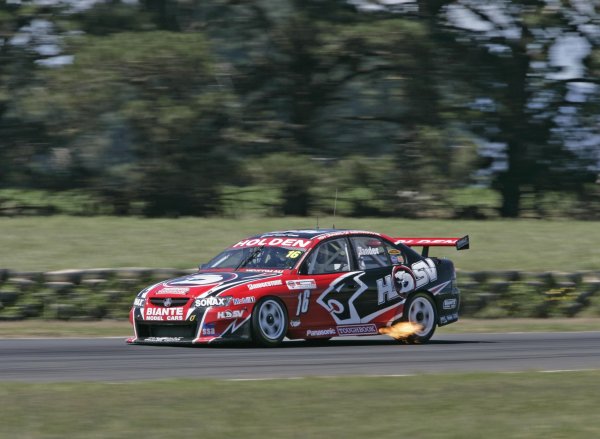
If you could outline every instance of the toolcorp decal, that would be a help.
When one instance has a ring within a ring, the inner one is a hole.
[[[267,281],[253,284],[249,284],[247,285],[249,290],[252,290],[260,288],[264,288],[274,286],[282,285],[282,280],[280,279],[276,279],[278,280]]]
[[[287,279],[286,284],[289,290],[298,290],[315,289],[317,288],[316,281],[313,279],[301,279],[299,280],[288,280]]]
[[[231,300],[231,297],[226,296],[224,297],[210,297],[198,298],[194,300],[195,307],[201,307],[222,306],[228,306]]]
[[[445,299],[443,303],[443,308],[444,310],[448,310],[456,308],[457,303],[457,299],[456,298],[453,298],[449,299]]]
[[[306,336],[309,337],[314,336],[318,337],[323,336],[336,336],[337,332],[335,328],[329,328],[327,329],[310,329],[306,331]]]
[[[232,273],[206,274],[200,273],[176,279],[165,283],[166,286],[197,286],[212,285],[217,284],[223,282],[230,281],[236,278],[238,274]]]
[[[183,320],[183,308],[180,307],[176,308],[147,308],[145,316],[146,320]]]
[[[168,288],[163,288],[156,293],[158,295],[168,295],[166,294],[182,295],[186,294],[189,290],[189,288],[177,287],[166,287]]]
[[[339,336],[344,336],[365,335],[371,335],[378,334],[378,332],[375,324],[370,324],[368,325],[352,325],[338,326],[337,331]]]
[[[307,248],[311,243],[311,239],[289,238],[254,238],[252,239],[244,240],[234,244],[231,248],[247,247],[262,246],[271,246],[292,247]]]

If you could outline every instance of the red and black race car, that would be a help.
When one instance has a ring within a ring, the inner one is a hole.
[[[276,346],[284,339],[326,339],[337,337],[391,333],[396,326],[409,324],[409,330],[403,329],[403,339],[410,343],[422,343],[429,340],[437,327],[457,321],[460,299],[453,262],[428,256],[430,246],[454,246],[459,250],[469,248],[468,236],[461,238],[395,238],[368,231],[327,229],[323,230],[294,230],[266,233],[239,241],[202,266],[197,273],[161,282],[146,288],[137,295],[129,316],[136,334],[127,343],[152,344],[202,344],[233,340],[251,340],[262,346]],[[423,247],[422,254],[415,252],[413,246]]]

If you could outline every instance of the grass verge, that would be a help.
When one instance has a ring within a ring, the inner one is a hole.
[[[600,417],[596,416],[600,398],[595,385],[600,378],[600,371],[587,371],[556,374],[537,373],[432,375],[401,377],[312,378],[308,379],[252,381],[178,380],[114,383],[54,383],[50,384],[0,383],[0,398],[3,402],[1,438],[60,438],[69,437],[124,438],[134,437],[155,438],[173,437],[318,438],[410,437],[415,438],[550,438],[600,437]]]
[[[145,219],[126,217],[79,217],[53,216],[41,218],[0,218],[0,267],[24,271],[41,271],[71,268],[129,267],[157,267],[190,268],[208,260],[226,247],[245,237],[265,231],[300,228],[315,228],[315,218],[257,218],[253,217],[219,218]],[[564,271],[597,270],[600,265],[600,246],[591,245],[590,236],[597,236],[598,222],[568,221],[510,220],[470,221],[345,218],[319,218],[320,225],[328,227],[335,223],[338,228],[353,228],[377,231],[396,236],[456,236],[471,235],[472,250],[457,253],[454,249],[435,249],[431,254],[450,257],[458,268],[466,271],[487,270]]]
[[[121,336],[125,337],[132,334],[132,328],[127,320],[118,320],[81,322],[50,320],[0,321],[0,338],[47,337],[102,337]],[[581,331],[600,331],[600,318],[563,318],[541,319],[527,319],[499,319],[495,320],[483,319],[462,319],[457,323],[439,328],[437,334],[476,333],[515,332],[558,332]]]

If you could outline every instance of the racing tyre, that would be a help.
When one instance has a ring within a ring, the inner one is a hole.
[[[405,305],[405,312],[402,320],[421,326],[421,328],[413,334],[406,338],[405,342],[411,344],[417,344],[426,343],[434,334],[437,324],[437,317],[435,304],[430,296],[425,293],[417,293],[410,297]]]
[[[253,341],[260,346],[271,347],[279,345],[285,336],[288,325],[288,318],[285,306],[279,299],[272,297],[268,297],[261,300],[255,305],[252,315],[252,333]]]

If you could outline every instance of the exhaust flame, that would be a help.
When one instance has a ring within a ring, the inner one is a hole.
[[[382,334],[388,335],[393,338],[399,340],[403,340],[407,338],[418,331],[422,329],[421,325],[410,323],[412,322],[401,322],[389,327],[384,327],[379,329],[379,333]]]

